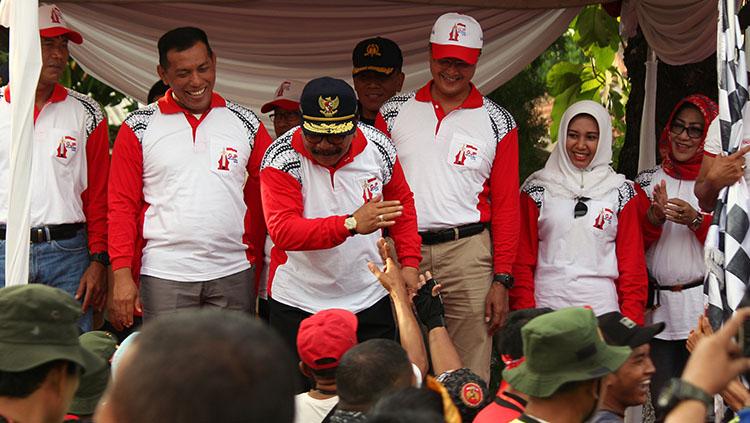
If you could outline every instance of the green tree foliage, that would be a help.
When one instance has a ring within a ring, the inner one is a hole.
[[[568,55],[568,60],[563,60],[554,64],[546,75],[546,83],[549,94],[554,97],[552,116],[553,123],[550,130],[552,140],[556,139],[559,123],[563,113],[573,103],[580,100],[591,100],[599,102],[608,109],[613,119],[613,127],[617,136],[615,143],[615,150],[622,145],[625,128],[625,107],[630,89],[628,79],[622,75],[617,66],[616,58],[621,42],[619,35],[617,21],[606,13],[600,5],[592,5],[584,8],[572,22],[565,36],[569,37],[580,55]]]

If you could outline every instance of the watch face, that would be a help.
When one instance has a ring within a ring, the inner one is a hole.
[[[351,230],[355,229],[357,224],[356,220],[354,217],[350,217],[345,220],[344,225],[346,229]]]

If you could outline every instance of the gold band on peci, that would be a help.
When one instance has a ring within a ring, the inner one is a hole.
[[[355,117],[355,116],[356,115],[352,114],[351,115],[343,116],[334,118],[320,117],[305,115],[302,116],[304,120],[308,121],[327,122],[338,122],[340,121],[349,120]]]
[[[320,134],[340,134],[350,132],[354,127],[354,122],[350,121],[343,123],[319,123],[321,124],[310,122],[305,120],[302,125],[305,130],[315,133]]]

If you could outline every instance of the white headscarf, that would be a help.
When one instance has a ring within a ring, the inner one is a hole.
[[[541,185],[554,196],[561,197],[575,198],[580,197],[599,198],[622,185],[626,180],[625,176],[617,173],[610,166],[612,155],[612,143],[613,139],[611,119],[606,109],[595,101],[586,100],[575,103],[568,108],[561,119],[558,135],[558,141],[546,163],[544,168],[530,175],[525,184]],[[596,120],[599,128],[599,141],[593,160],[585,169],[580,169],[573,165],[568,155],[566,147],[567,129],[572,119],[581,114],[588,114]]]

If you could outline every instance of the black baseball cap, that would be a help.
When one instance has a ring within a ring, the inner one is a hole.
[[[602,332],[604,337],[608,344],[618,346],[627,346],[634,348],[650,342],[658,333],[662,332],[665,327],[665,323],[661,322],[648,326],[640,326],[630,319],[618,312],[611,312],[598,316],[598,325]]]
[[[403,62],[403,58],[401,50],[395,42],[389,39],[378,37],[361,40],[353,50],[352,58],[353,66],[352,75],[354,76],[365,71],[373,71],[387,75],[391,75],[393,72],[401,69]]]
[[[352,87],[345,81],[329,77],[322,77],[309,81],[303,89],[300,101],[303,122],[302,127],[305,133],[327,135],[347,135],[353,133],[356,129],[356,122],[357,102],[356,95]]]

